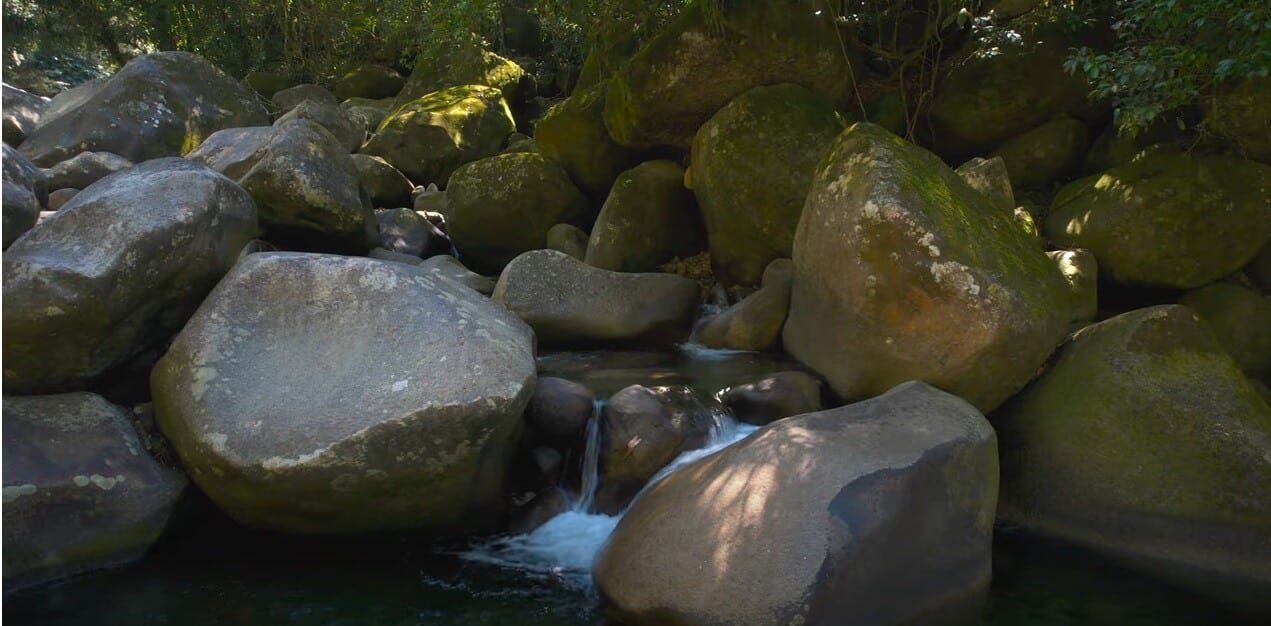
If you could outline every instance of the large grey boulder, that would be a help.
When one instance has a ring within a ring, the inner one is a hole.
[[[57,190],[66,188],[83,189],[104,177],[132,166],[132,162],[118,155],[107,152],[95,152],[88,151],[80,153],[45,170],[49,190]]]
[[[232,181],[205,167],[180,158],[154,160],[104,178],[85,190],[7,250],[3,259],[4,327],[4,385],[6,393],[17,394],[65,388],[94,377],[173,334],[236,260],[241,248],[259,233],[256,209],[250,197]]]
[[[722,451],[682,467],[642,493],[631,506],[598,557],[592,572],[602,597],[624,623],[636,625],[687,624],[773,625],[784,624],[951,624],[976,621],[990,581],[992,532],[998,487],[997,449],[993,429],[980,413],[965,401],[919,382],[909,382],[865,402],[777,421]]]
[[[542,343],[576,343],[594,341],[622,341],[655,342],[680,340],[686,336],[699,301],[699,287],[695,281],[674,274],[613,272],[592,267],[564,253],[553,250],[535,250],[521,255],[508,264],[500,276],[492,298],[529,323]]]
[[[186,479],[178,472],[157,463],[143,447],[124,410],[91,393],[72,393],[59,395],[22,397],[5,396],[3,411],[3,512],[4,584],[6,591],[100,568],[121,564],[139,558],[164,531],[173,507],[186,486]]]
[[[230,78],[199,56],[186,52],[158,52],[135,58],[110,78],[60,105],[56,98],[41,122],[22,144],[22,151],[38,164],[46,168],[83,151],[102,151],[114,153],[134,162],[183,154],[193,149],[214,131],[226,128],[267,124],[268,116],[250,89]]]
[[[652,272],[673,258],[692,256],[702,250],[705,244],[705,232],[691,193],[683,185],[684,169],[670,160],[656,160],[643,163],[619,175],[592,227],[584,259],[587,264],[604,269],[627,272]]]
[[[43,171],[32,163],[21,153],[4,143],[3,148],[3,245],[5,249],[36,224],[40,212],[48,199],[47,177]]]
[[[203,164],[237,181],[253,167],[264,155],[271,138],[275,132],[275,128],[270,126],[254,126],[221,130],[212,134],[195,149],[186,155],[187,159]]]
[[[342,107],[335,103],[316,100],[304,100],[274,122],[275,127],[290,120],[299,119],[309,120],[328,130],[340,143],[346,152],[352,153],[360,147],[366,137],[366,129],[360,124],[355,122]]]
[[[451,247],[448,238],[435,226],[410,208],[376,210],[381,248],[395,252],[423,258],[449,253]]]
[[[1271,583],[1271,411],[1202,321],[1187,307],[1168,305],[1135,310],[1082,329],[1071,337],[1047,372],[993,416],[1002,445],[1002,500],[998,515],[1006,521],[1116,557],[1136,567],[1200,591],[1269,611]]]
[[[1073,315],[1071,287],[1032,236],[1018,226],[1013,216],[1002,211],[932,154],[872,124],[858,123],[843,133],[829,149],[813,181],[794,242],[794,278],[789,316],[782,335],[787,351],[820,373],[837,393],[850,400],[874,396],[905,380],[922,380],[965,398],[987,412],[1024,386],[1063,339]]]
[[[382,158],[363,154],[353,154],[351,156],[357,169],[360,183],[369,196],[374,206],[378,208],[390,208],[410,206],[413,184],[399,171]]]
[[[377,224],[369,198],[360,187],[357,168],[345,147],[324,127],[306,119],[292,119],[277,124],[264,147],[257,153],[259,158],[237,181],[252,196],[260,210],[261,223],[276,237],[297,242],[298,247],[325,248],[362,252],[378,243]]]
[[[195,482],[219,506],[239,522],[255,527],[299,533],[338,533],[420,528],[456,528],[499,508],[505,464],[535,382],[534,339],[528,326],[475,292],[406,265],[363,258],[297,253],[258,253],[244,258],[210,295],[154,369],[151,387],[158,422]]]
[[[608,82],[585,89],[578,89],[567,99],[552,107],[534,125],[534,138],[542,154],[560,163],[567,171],[574,182],[592,198],[603,199],[619,174],[638,163],[638,152],[616,144],[606,130],[603,115]]]
[[[3,127],[2,132],[4,142],[13,146],[19,146],[38,124],[42,114],[49,104],[49,99],[23,90],[5,83],[2,88]]]
[[[272,103],[278,110],[280,118],[302,103],[308,101],[323,104],[339,105],[339,101],[331,92],[324,87],[310,83],[305,83],[292,86],[275,92],[270,98]]]

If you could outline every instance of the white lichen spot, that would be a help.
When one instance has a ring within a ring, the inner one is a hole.
[[[90,478],[92,484],[103,490],[109,491],[115,487],[117,483],[116,477],[106,477],[99,474],[93,474]]]
[[[4,503],[10,503],[22,497],[32,495],[36,493],[38,489],[34,484],[27,483],[25,484],[4,486],[2,490],[2,498]]]
[[[78,487],[84,487],[88,486],[91,482],[88,476],[84,475],[75,475],[72,480],[74,484]]]
[[[46,306],[44,310],[45,315],[50,316],[64,315],[65,311],[61,308],[54,305]]]
[[[404,390],[408,387],[409,383],[409,379],[404,379],[396,381],[392,384],[391,389],[394,392],[400,392]]]
[[[204,437],[213,451],[221,454],[227,450],[227,445],[228,435],[221,433],[209,433]]]
[[[960,263],[951,261],[949,262],[933,262],[930,267],[931,272],[937,284],[965,292],[968,296],[977,296],[980,292],[980,288],[971,274],[968,267]]]

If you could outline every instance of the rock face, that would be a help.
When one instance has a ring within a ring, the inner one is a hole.
[[[550,109],[534,126],[534,138],[544,155],[560,163],[579,187],[598,201],[606,195],[619,174],[637,163],[637,152],[618,145],[609,135],[604,123],[603,110],[609,83],[605,82],[587,89],[575,91],[569,98]]]
[[[83,189],[108,175],[132,166],[132,162],[118,155],[106,152],[81,152],[73,157],[58,163],[45,171],[50,191],[68,188]]]
[[[789,311],[793,268],[789,259],[778,259],[773,261],[765,272],[762,287],[722,313],[707,320],[698,331],[697,340],[706,346],[744,350],[774,350],[780,347],[782,330]]]
[[[460,526],[498,503],[506,458],[535,384],[534,338],[527,326],[474,292],[400,264],[361,258],[295,253],[265,253],[246,256],[216,288],[155,368],[151,381],[157,419],[195,481],[223,510],[245,525],[290,532],[329,533]]]
[[[4,583],[7,590],[99,568],[121,564],[139,558],[163,532],[172,509],[187,484],[181,473],[158,464],[142,446],[124,410],[91,393],[73,393],[61,395],[5,398],[3,416],[4,480]]]
[[[478,272],[495,274],[520,253],[545,247],[546,232],[555,224],[564,222],[584,226],[591,218],[588,202],[560,166],[540,155],[529,153],[514,153],[495,156],[468,164],[456,171],[446,192],[447,200],[446,216],[450,236],[465,263]]]
[[[239,180],[262,158],[275,131],[275,127],[267,126],[248,127],[225,129],[214,133],[202,142],[197,148],[186,155],[186,159],[206,165],[232,179]]]
[[[731,410],[738,420],[752,424],[763,425],[784,418],[822,410],[821,391],[821,381],[806,373],[798,371],[777,372],[758,380],[729,388],[720,394],[720,401]]]
[[[414,101],[428,94],[465,85],[481,85],[500,90],[509,101],[515,101],[519,84],[525,75],[525,70],[512,61],[485,49],[467,48],[456,50],[445,50],[437,48],[427,51],[419,56],[408,80],[398,95],[394,105],[394,109]]]
[[[1249,377],[1271,383],[1271,296],[1263,295],[1254,290],[1228,283],[1216,283],[1188,293],[1181,298],[1179,303],[1192,308],[1214,333],[1220,344]]]
[[[1037,127],[1055,115],[1067,114],[1086,119],[1105,109],[1088,102],[1090,87],[1081,75],[1069,75],[1063,68],[1064,61],[1071,53],[1069,48],[1098,42],[1077,40],[1066,31],[1062,23],[1049,21],[1044,17],[1027,16],[1008,24],[1020,37],[993,43],[992,50],[970,48],[944,72],[931,102],[928,119],[932,129],[932,146],[936,152],[956,162],[984,153],[1009,139]]]
[[[1257,162],[1221,156],[1159,153],[1072,183],[1059,190],[1045,224],[1045,235],[1059,247],[1085,248],[1094,253],[1105,276],[1120,283],[1185,288],[1201,287],[1246,265],[1271,238],[1271,167]]]
[[[968,403],[921,383],[910,382],[865,402],[775,422],[727,449],[683,467],[640,495],[627,512],[598,558],[592,572],[602,596],[627,624],[919,624],[937,614],[939,623],[975,622],[989,585],[992,528],[998,487],[996,439],[988,422]]]
[[[671,146],[687,151],[699,127],[735,97],[756,86],[787,82],[802,85],[828,97],[832,102],[844,102],[850,92],[851,61],[832,22],[821,15],[817,3],[802,0],[794,5],[759,2],[734,3],[720,7],[717,15],[709,15],[702,2],[691,3],[670,26],[643,47],[611,80],[604,109],[605,124],[614,140],[621,145],[644,148]]]
[[[845,121],[826,98],[799,85],[785,84],[748,90],[719,111],[698,130],[692,145],[692,185],[706,223],[714,269],[717,276],[729,284],[756,285],[766,264],[776,258],[790,258],[793,239],[811,180],[823,153],[845,126]]]
[[[369,195],[375,207],[390,208],[407,206],[411,204],[411,193],[414,187],[404,175],[382,158],[363,154],[353,154],[352,158],[357,169],[360,183]]]
[[[274,125],[279,126],[290,120],[301,119],[308,120],[328,130],[339,142],[346,152],[352,152],[358,149],[365,138],[365,130],[363,126],[354,122],[342,107],[335,103],[315,100],[304,100],[276,120]]]
[[[1083,122],[1069,117],[1059,117],[1012,139],[997,148],[993,154],[1003,159],[1009,172],[1011,182],[1015,185],[1024,187],[1046,185],[1077,171],[1085,159],[1089,145],[1088,130]]]
[[[381,157],[418,184],[434,183],[445,187],[452,172],[462,164],[499,153],[505,139],[516,127],[501,91],[495,88],[473,85],[445,89],[407,101],[389,115],[362,149],[363,153]]]
[[[683,186],[684,170],[672,161],[658,160],[643,163],[619,175],[593,226],[585,255],[585,263],[603,269],[628,272],[653,271],[674,257],[688,257],[700,251],[704,245],[704,235],[700,217],[694,204],[692,194]]]
[[[22,151],[38,164],[47,167],[85,151],[102,151],[114,153],[134,162],[183,154],[192,150],[213,132],[226,128],[269,124],[268,116],[250,89],[226,76],[201,57],[185,52],[159,52],[135,58],[116,74],[53,115],[51,110],[22,145]]]
[[[46,175],[18,151],[5,144],[3,148],[3,245],[6,249],[20,236],[35,225],[43,204],[47,203],[48,195]]]
[[[661,341],[682,339],[686,334],[699,301],[699,287],[695,281],[677,275],[649,273],[637,274],[612,272],[592,267],[563,253],[552,250],[535,250],[521,255],[508,264],[501,275],[492,297],[531,325],[542,343],[578,343],[592,341]]]
[[[237,259],[240,249],[259,233],[255,206],[249,196],[230,180],[205,167],[179,158],[153,160],[105,178],[87,189],[6,251],[3,260],[4,288],[4,385],[6,393],[17,394],[59,389],[88,380],[175,332]]]
[[[1271,582],[1271,409],[1247,383],[1238,368],[1188,307],[1161,306],[1133,311],[1083,329],[1072,337],[1049,370],[994,417],[1002,444],[1002,518],[1122,558],[1153,573],[1207,592],[1268,607],[1266,591]]]
[[[301,247],[337,248],[360,252],[374,246],[378,240],[377,225],[369,198],[360,188],[357,168],[344,146],[325,128],[309,120],[295,119],[281,122],[274,127],[267,143],[255,154],[258,158],[237,181],[252,196],[259,208],[261,221],[274,237],[294,241]]]
[[[41,116],[49,103],[49,99],[12,86],[8,84],[3,84],[2,106],[3,110],[3,123],[2,132],[4,142],[12,146],[19,146],[38,124]]]
[[[790,313],[782,334],[787,351],[820,373],[838,394],[848,399],[874,396],[905,380],[922,380],[960,396],[989,412],[1026,383],[1064,337],[1071,314],[1070,288],[1051,260],[1015,222],[930,153],[870,124],[859,123],[845,131],[828,151],[813,182],[794,242],[794,277]]]

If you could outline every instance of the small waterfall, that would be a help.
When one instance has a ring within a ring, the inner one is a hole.
[[[594,403],[592,418],[586,424],[584,460],[582,466],[582,474],[580,484],[580,493],[571,510],[586,513],[594,503],[596,493],[599,487],[599,457],[601,444],[600,421],[603,408],[603,401],[597,399]]]
[[[602,439],[600,424],[602,403],[597,402],[592,418],[587,425],[581,489],[577,500],[570,509],[552,518],[535,530],[527,534],[499,538],[475,546],[459,555],[463,560],[494,565],[519,571],[529,576],[556,581],[587,590],[592,587],[591,568],[593,561],[623,515],[607,515],[588,512],[593,503],[599,484],[599,456]],[[683,452],[654,476],[644,488],[648,488],[684,465],[725,448],[757,430],[756,426],[737,422],[721,404],[704,402],[698,399],[696,410],[705,412],[711,421],[710,430],[703,448]]]

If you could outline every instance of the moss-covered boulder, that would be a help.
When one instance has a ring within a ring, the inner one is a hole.
[[[382,158],[363,154],[353,154],[351,157],[357,169],[359,181],[363,188],[368,194],[374,206],[382,208],[404,207],[411,204],[411,196],[414,186],[403,174]]]
[[[3,381],[6,394],[38,393],[76,387],[162,341],[176,331],[238,258],[240,249],[258,234],[257,210],[250,196],[231,180],[203,166],[180,158],[153,160],[106,177],[84,191],[5,251],[3,259]]]
[[[362,127],[368,136],[374,133],[382,122],[393,109],[394,98],[380,99],[351,98],[343,101],[340,105],[346,112],[350,120]]]
[[[1063,338],[1071,315],[1070,288],[1054,264],[1016,223],[934,155],[872,124],[857,123],[840,135],[826,154],[814,178],[793,244],[794,277],[790,313],[782,335],[788,352],[820,373],[840,396],[851,399],[874,396],[905,380],[923,380],[962,397],[987,412],[1024,386]]]
[[[1087,36],[1074,36],[1063,25],[1046,17],[1043,12],[1010,22],[990,41],[972,40],[941,75],[927,114],[933,150],[954,162],[981,155],[1009,139],[1037,127],[1057,114],[1067,114],[1091,120],[1107,108],[1089,103],[1090,87],[1081,74],[1071,75],[1062,67],[1072,47],[1092,43]]]
[[[524,252],[544,248],[548,229],[561,222],[587,226],[592,215],[589,203],[560,166],[540,155],[531,153],[513,153],[483,159],[464,166],[455,172],[447,192],[447,226],[453,242],[463,260],[474,270],[487,274],[498,274],[511,259]]]
[[[1208,107],[1205,121],[1207,129],[1226,139],[1247,157],[1271,164],[1271,108],[1266,104],[1271,97],[1271,77],[1247,79],[1234,87],[1220,92],[1212,99],[1207,99]]]
[[[259,253],[243,258],[216,288],[155,367],[150,380],[157,420],[191,477],[214,502],[240,523],[267,529],[305,533],[364,532],[401,529],[466,527],[500,508],[502,477],[535,381],[533,334],[523,323],[476,292],[406,265],[364,258],[296,253]]]
[[[143,447],[125,410],[90,392],[43,396],[5,396],[3,411],[3,456],[4,586],[6,591],[96,569],[121,564],[139,558],[162,533],[188,481],[179,472],[156,462]]]
[[[1087,249],[1094,253],[1105,276],[1123,284],[1194,288],[1207,284],[1246,265],[1271,238],[1271,166],[1231,157],[1189,154],[1157,154],[1071,183],[1060,190],[1052,205],[1044,227],[1046,237],[1060,247]]]
[[[225,128],[269,124],[268,116],[251,91],[197,55],[185,52],[159,52],[135,58],[114,75],[82,97],[59,108],[56,115],[46,115],[22,144],[22,151],[40,166],[48,167],[84,151],[103,151],[117,154],[135,162],[183,154],[192,150],[213,132]]]
[[[516,102],[519,95],[519,85],[526,75],[524,69],[513,61],[480,47],[470,46],[454,49],[428,45],[418,58],[410,76],[396,98],[393,109],[407,105],[428,94],[446,89],[468,85],[479,85],[499,89],[509,102]]]
[[[600,594],[623,624],[646,626],[677,624],[772,626],[780,624],[961,624],[978,622],[989,587],[994,513],[998,489],[997,445],[993,429],[983,416],[965,401],[922,383],[910,382],[865,402],[776,421],[733,446],[680,468],[640,495],[622,518],[597,559],[592,571]]]
[[[345,109],[334,103],[315,100],[306,100],[299,103],[277,119],[273,125],[278,126],[290,120],[304,119],[326,128],[337,139],[347,152],[352,153],[360,147],[366,137],[365,128],[350,117]]]
[[[847,102],[851,89],[853,48],[841,46],[845,34],[839,33],[821,4],[810,0],[790,2],[692,2],[663,32],[643,46],[611,80],[604,110],[605,123],[612,137],[621,145],[644,148],[667,146],[688,150],[698,128],[727,103],[753,87],[786,82],[798,84],[820,93],[836,104]]]
[[[496,154],[501,150],[506,137],[516,129],[511,113],[500,89],[476,85],[465,85],[437,91],[409,101],[393,110],[363,147],[360,152],[383,158],[418,184],[434,183],[445,187],[453,170],[465,163]]]
[[[1001,519],[1122,558],[1147,571],[1208,592],[1255,601],[1268,608],[1266,591],[1271,585],[1271,443],[1271,408],[1258,396],[1212,334],[1188,307],[1162,306],[1132,311],[1076,332],[1046,373],[994,416],[1002,451]]]
[[[1089,145],[1088,131],[1085,124],[1079,120],[1064,116],[1051,121],[1011,139],[990,153],[1002,158],[1009,173],[1011,184],[1022,187],[1034,187],[1052,183],[1077,171],[1085,159]]]
[[[375,64],[364,64],[356,67],[343,74],[335,81],[333,91],[336,98],[341,101],[353,98],[363,98],[378,99],[395,97],[404,87],[406,80],[393,68]]]
[[[592,228],[585,255],[585,262],[593,266],[614,271],[635,272],[653,271],[672,258],[692,256],[704,248],[705,240],[701,220],[691,194],[683,185],[684,170],[671,160],[646,161],[618,177]]]
[[[534,125],[534,138],[543,154],[561,163],[578,186],[598,201],[605,196],[619,174],[637,163],[637,152],[619,145],[612,140],[604,124],[603,113],[608,82],[581,91],[577,91],[567,99],[553,107]]]
[[[1254,290],[1230,283],[1216,283],[1187,293],[1178,302],[1192,308],[1211,329],[1222,346],[1248,376],[1271,384],[1271,296],[1261,294]]]
[[[789,258],[794,235],[813,174],[824,151],[847,124],[827,98],[798,84],[757,87],[738,96],[710,118],[695,134],[692,147],[692,186],[706,224],[713,266],[717,276],[728,284],[757,285],[765,266],[775,258]]]
[[[637,33],[625,33],[615,32],[613,37],[607,37],[595,43],[588,52],[580,68],[574,87],[574,93],[589,89],[606,81],[639,49],[640,40]]]
[[[562,252],[580,261],[585,259],[589,236],[586,232],[571,224],[563,223],[554,225],[546,234],[545,248]]]

